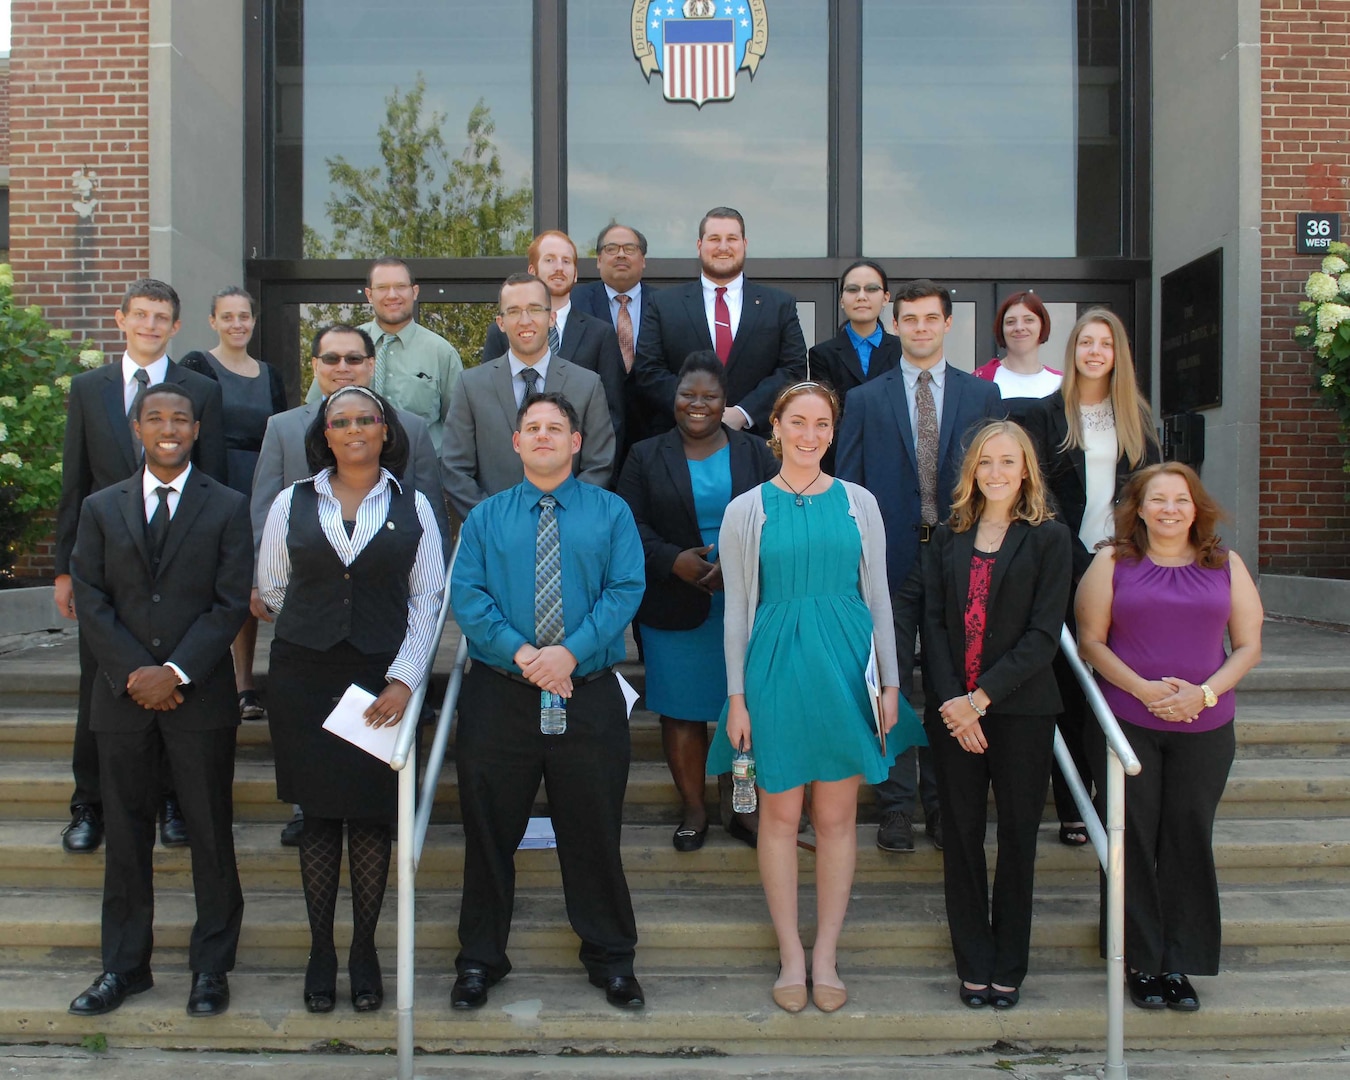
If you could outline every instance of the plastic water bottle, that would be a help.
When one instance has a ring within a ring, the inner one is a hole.
[[[566,701],[561,695],[544,690],[540,692],[540,730],[543,735],[560,735],[565,733],[567,727],[566,708]]]
[[[742,814],[753,813],[757,808],[756,774],[755,759],[747,749],[739,749],[733,758],[732,767],[733,788],[732,797],[732,808],[735,813]]]

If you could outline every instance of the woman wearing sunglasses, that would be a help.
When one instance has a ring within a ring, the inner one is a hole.
[[[383,984],[374,938],[389,869],[396,791],[394,774],[385,764],[321,727],[333,705],[353,682],[378,695],[364,715],[372,727],[396,724],[427,667],[444,576],[440,535],[427,497],[400,482],[410,445],[395,410],[375,392],[352,384],[336,390],[322,402],[305,439],[312,476],[281,491],[272,505],[263,534],[258,567],[260,598],[278,613],[270,660],[271,707],[269,711],[279,799],[300,805],[305,819],[298,852],[312,939],[303,1000],[310,1012],[330,1012],[335,1006],[337,963],[333,932],[345,822],[353,907],[353,932],[348,961],[351,1001],[357,1012],[377,1010],[383,1002]]]

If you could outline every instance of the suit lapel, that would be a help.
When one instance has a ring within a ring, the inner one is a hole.
[[[735,364],[745,348],[749,348],[759,331],[763,313],[763,294],[757,286],[745,282],[743,287],[741,316],[733,340],[727,363],[728,368]]]
[[[965,607],[969,596],[971,563],[975,546],[977,527],[972,527],[964,532],[954,533],[950,550],[954,563],[953,570],[955,577],[956,590],[954,596],[958,606],[958,620],[964,623]],[[960,655],[964,655],[963,648]]]
[[[122,497],[120,503],[123,520],[147,570],[151,570],[147,539],[147,524],[145,515],[143,491],[143,470],[138,468],[121,488]]]
[[[886,391],[890,401],[901,437],[900,441],[904,451],[917,475],[917,463],[914,434],[910,419],[908,403],[903,375],[897,370],[886,377]]]
[[[948,364],[943,391],[942,414],[940,431],[939,470],[948,459],[958,425],[957,421],[966,379],[975,377],[965,375]]]
[[[121,376],[121,360],[106,367],[106,379],[101,391],[113,438],[123,456],[130,471],[136,471],[140,465],[133,440],[125,403],[123,383]]]
[[[575,356],[580,350],[581,344],[587,333],[587,326],[590,316],[585,312],[574,308],[567,320],[566,330],[560,343],[559,355],[563,358],[569,358]]]
[[[700,535],[698,524],[691,478],[687,461],[678,428],[662,436],[662,460],[673,486],[679,497],[681,506],[685,512],[693,534]]]
[[[899,366],[901,351],[899,340],[896,336],[883,332],[882,342],[872,351],[867,379],[875,379]]]
[[[840,330],[833,342],[826,343],[826,347],[832,347],[836,349],[842,365],[860,385],[866,380],[860,360],[849,336],[845,325]],[[870,371],[878,352],[874,350],[869,369]]]
[[[491,380],[505,421],[509,430],[514,432],[516,425],[516,415],[518,410],[513,389],[509,354],[492,362],[493,366]],[[550,362],[550,373],[554,367]]]
[[[157,573],[162,574],[184,542],[184,538],[191,529],[195,519],[207,503],[207,492],[208,485],[201,474],[196,474],[194,469],[194,475],[189,477],[180,496],[178,506],[171,520]]]
[[[996,556],[991,579],[988,603],[988,611],[993,611],[1000,586],[1004,579],[1009,565],[1015,557],[1017,551],[1029,533],[1029,528],[1021,521],[1011,523]],[[973,537],[976,530],[972,528],[970,532]]]
[[[694,328],[703,349],[714,350],[714,345],[710,336],[703,300],[702,286],[701,281],[695,281],[685,294],[684,301],[687,316]],[[735,350],[735,345],[733,339],[733,355]],[[744,309],[742,315],[743,320],[745,314]]]

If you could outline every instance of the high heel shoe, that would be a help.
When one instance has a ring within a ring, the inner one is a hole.
[[[334,1010],[336,995],[336,977],[337,961],[335,951],[311,952],[307,967],[303,998],[306,1009],[312,1013],[327,1013]]]
[[[382,974],[377,953],[372,945],[368,950],[354,951],[349,957],[349,975],[352,1006],[356,1012],[369,1012],[379,1010],[382,1006],[384,998]]]

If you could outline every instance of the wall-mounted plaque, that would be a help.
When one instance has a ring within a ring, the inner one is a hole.
[[[1340,215],[1336,213],[1318,213],[1298,213],[1296,219],[1296,251],[1301,254],[1325,254],[1331,242],[1340,240]]]
[[[1160,395],[1162,416],[1218,406],[1222,403],[1222,324],[1223,252],[1220,248],[1162,277],[1160,307],[1161,346],[1160,351]]]

